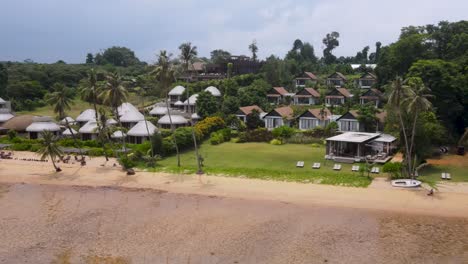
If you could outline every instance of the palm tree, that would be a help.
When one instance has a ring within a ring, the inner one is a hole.
[[[190,42],[186,43],[183,43],[179,48],[181,52],[180,57],[187,75],[188,75],[189,65],[193,64],[193,61],[197,55],[197,48],[196,46],[192,46]],[[201,161],[200,156],[198,152],[197,140],[196,139],[195,131],[192,118],[190,117],[190,125],[192,130],[192,134],[194,145],[196,155],[198,170],[197,174],[202,174],[203,172],[201,168]],[[188,94],[188,98],[190,98],[190,94]],[[191,111],[189,111],[189,113],[191,116]]]
[[[197,47],[196,46],[192,46],[191,42],[187,42],[180,45],[179,47],[180,53],[181,51],[180,57],[184,71],[188,78],[188,76],[189,66],[192,64],[198,53],[197,51]]]
[[[95,114],[95,119],[97,123],[98,133],[100,135],[100,131],[104,125],[98,115],[98,110],[97,106],[98,102],[98,97],[100,89],[97,79],[97,75],[94,69],[95,68],[91,68],[89,72],[86,80],[86,84],[81,87],[80,90],[81,98],[85,101],[92,103]],[[104,154],[106,161],[110,161],[107,154],[106,147],[104,142],[100,141]]]
[[[166,96],[166,106],[172,133],[173,139],[175,145],[177,160],[177,165],[180,169],[181,164],[180,163],[180,155],[179,151],[172,121],[171,113],[169,105],[169,96],[168,94],[171,83],[175,80],[175,76],[173,68],[171,67],[170,60],[171,54],[167,54],[166,50],[161,50],[158,56],[158,60],[156,69],[153,72],[159,82],[161,89]]]
[[[141,100],[144,122],[145,122],[146,130],[149,138],[150,144],[151,153],[151,157],[154,157],[154,149],[152,135],[151,137],[150,133],[146,117],[147,113],[145,106],[144,99],[146,94],[145,93],[145,89],[142,87],[136,87],[135,90],[139,95]],[[141,78],[140,76],[139,78]]]
[[[68,119],[66,115],[66,111],[71,109],[72,99],[73,95],[72,90],[61,83],[55,83],[52,87],[54,92],[47,94],[45,99],[47,104],[52,105],[54,112],[58,114],[58,119],[60,120],[65,119],[66,129],[70,131],[76,148],[78,148],[83,162],[84,160],[82,151],[78,143],[76,136],[73,131],[69,123]]]
[[[127,101],[128,93],[127,89],[122,85],[122,79],[120,75],[116,72],[110,74],[106,76],[106,81],[105,86],[102,91],[99,95],[100,98],[102,98],[104,104],[108,105],[112,110],[114,115],[117,120],[119,127],[123,128],[120,120],[120,116],[118,112],[118,107]],[[125,137],[122,137],[122,141],[123,149],[126,156],[126,141]]]
[[[420,113],[428,111],[432,108],[432,103],[427,99],[434,96],[428,93],[432,91],[424,85],[420,79],[415,80],[410,80],[410,85],[413,92],[410,97],[408,97],[403,100],[403,104],[407,105],[408,114],[410,112],[413,117],[413,121],[412,126],[410,143],[409,150],[408,154],[411,161],[413,154],[415,144],[416,126],[418,118]],[[412,176],[415,172],[416,162],[416,156],[414,163],[408,165]]]
[[[56,172],[60,172],[61,170],[56,164],[55,162],[56,158],[61,156],[64,154],[56,143],[57,139],[54,135],[54,134],[48,131],[44,131],[42,134],[43,139],[41,143],[41,147],[38,151],[38,152],[41,156],[41,160],[45,160],[49,156],[56,171]]]
[[[249,49],[252,53],[252,58],[255,62],[257,58],[257,56],[258,48],[256,40],[252,40],[254,41],[249,45]]]
[[[405,85],[401,77],[397,77],[391,84],[391,91],[389,95],[388,103],[391,108],[396,112],[399,119],[400,126],[400,130],[403,134],[406,155],[405,156],[407,166],[407,170],[408,174],[411,174],[411,161],[408,138],[404,120],[402,112],[406,110],[403,104],[403,100],[407,97],[411,97],[414,93],[409,86]]]

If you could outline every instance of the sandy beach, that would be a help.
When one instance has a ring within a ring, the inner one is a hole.
[[[103,167],[103,158],[92,158],[84,168],[76,164],[61,164],[63,172],[55,173],[49,163],[14,160],[0,160],[0,238],[0,263],[69,263],[325,263],[465,263],[468,259],[468,193],[466,184],[445,184],[434,197],[428,197],[425,190],[393,190],[384,179],[377,180],[368,188],[358,188],[266,181],[215,176],[201,176],[201,183],[197,176],[139,172],[134,176],[127,176],[117,167],[113,167],[113,159]],[[14,153],[18,156],[25,157],[32,153]]]

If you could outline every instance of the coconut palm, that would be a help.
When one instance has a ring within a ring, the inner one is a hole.
[[[403,112],[407,111],[406,110],[403,102],[406,97],[410,97],[414,93],[409,86],[405,85],[403,80],[401,77],[397,77],[391,84],[390,87],[391,91],[389,95],[388,101],[388,105],[395,111],[398,117],[400,125],[400,131],[402,132],[406,155],[405,156],[407,166],[407,170],[408,174],[411,174],[410,168],[411,164],[411,160],[409,146],[409,142],[402,111]]]
[[[41,155],[40,156],[41,160],[45,160],[49,156],[56,171],[56,172],[60,172],[62,170],[56,165],[55,160],[59,157],[63,155],[63,153],[59,147],[56,143],[57,139],[54,134],[48,131],[44,131],[42,134],[41,148],[36,152]]]
[[[121,76],[117,73],[112,73],[106,76],[106,82],[99,96],[102,100],[104,104],[109,106],[112,110],[115,117],[118,123],[119,127],[122,127],[122,124],[120,120],[120,116],[118,112],[118,107],[127,101],[128,93],[127,89],[123,86],[122,81],[123,83]],[[126,141],[125,137],[122,137],[122,143],[124,152],[126,153]]]
[[[407,106],[408,113],[409,113],[413,116],[410,142],[409,143],[409,152],[408,156],[412,159],[415,142],[415,138],[418,118],[420,113],[428,111],[432,108],[432,103],[427,99],[433,97],[430,93],[429,95],[430,89],[425,86],[420,79],[413,79],[408,81],[413,92],[407,97],[403,100],[403,104]],[[410,174],[414,176],[416,164],[416,159],[414,162],[409,164]]]
[[[180,56],[180,60],[181,58],[186,74],[187,75],[188,75],[189,67],[193,62],[193,61],[197,55],[197,48],[196,46],[192,46],[190,42],[186,42],[188,43],[183,43],[179,48],[181,53]],[[196,139],[195,131],[192,118],[190,116],[190,125],[192,130],[192,134],[194,145],[196,155],[198,170],[197,174],[202,174],[201,161],[200,156],[198,152],[197,140]],[[190,98],[190,94],[188,94],[188,98]],[[189,114],[191,114],[191,111],[189,111]],[[189,108],[190,110],[190,105]]]
[[[75,147],[78,148],[83,162],[84,160],[83,154],[77,140],[76,136],[73,131],[69,123],[68,119],[66,115],[66,111],[71,109],[71,104],[73,104],[72,97],[73,99],[73,93],[71,89],[60,83],[55,83],[52,87],[54,92],[47,94],[45,99],[48,104],[53,106],[53,109],[56,114],[58,114],[58,120],[66,119],[65,120],[66,129],[70,131],[74,142]]]
[[[171,113],[169,105],[169,96],[168,94],[170,86],[175,79],[174,69],[171,67],[170,60],[171,54],[167,54],[166,50],[162,50],[158,56],[158,60],[156,68],[152,73],[154,74],[156,78],[159,82],[161,89],[166,96],[166,106],[172,133],[173,139],[175,145],[177,160],[177,166],[179,167],[181,166],[180,161],[180,155],[175,134],[174,131],[174,127],[172,121]]]

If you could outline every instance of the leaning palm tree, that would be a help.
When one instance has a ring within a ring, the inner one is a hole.
[[[193,62],[193,61],[197,55],[197,48],[196,46],[192,46],[190,42],[186,42],[188,43],[183,43],[179,48],[181,53],[180,57],[187,76],[189,71],[189,64],[190,66]],[[190,115],[190,125],[192,130],[192,134],[194,145],[196,156],[198,170],[197,174],[202,174],[203,172],[201,166],[201,161],[200,156],[198,152],[197,140],[196,139],[195,131],[192,119]],[[188,94],[188,101],[190,98],[190,94]],[[189,111],[189,114],[191,114],[191,111]],[[190,105],[189,108],[190,110]]]
[[[169,118],[170,125],[176,152],[177,160],[177,165],[180,169],[181,164],[180,161],[180,155],[172,121],[171,113],[169,105],[169,98],[168,91],[169,93],[169,88],[175,78],[175,74],[173,69],[171,66],[170,60],[171,54],[167,54],[166,50],[162,50],[158,56],[158,60],[156,68],[152,73],[156,76],[156,78],[159,82],[162,92],[162,94],[166,94],[166,104],[167,114]]]
[[[45,160],[49,156],[56,171],[56,172],[60,172],[62,170],[56,165],[55,160],[59,157],[63,155],[63,153],[59,147],[56,143],[57,139],[54,134],[48,131],[46,131],[42,133],[42,135],[43,141],[42,139],[40,150],[39,148],[38,153],[41,157],[41,160]]]
[[[106,81],[105,86],[99,96],[102,100],[104,104],[108,105],[112,110],[115,117],[118,123],[119,127],[122,127],[122,124],[120,120],[120,116],[118,111],[118,107],[127,101],[128,93],[127,89],[122,85],[122,80],[121,76],[117,73],[112,73],[106,76]],[[122,137],[122,144],[124,153],[126,153],[126,141],[125,137]]]
[[[66,115],[66,111],[71,109],[72,100],[73,96],[71,89],[60,83],[55,83],[52,87],[54,92],[47,94],[45,98],[47,104],[52,105],[55,113],[58,114],[58,119],[60,120],[64,119],[65,121],[66,129],[70,131],[74,142],[75,147],[78,149],[83,161],[84,159],[82,151],[78,143],[76,136],[73,131]]]
[[[406,97],[403,102],[407,107],[408,112],[413,116],[410,142],[408,156],[409,154],[410,160],[413,155],[415,144],[415,138],[418,118],[420,113],[428,111],[432,108],[432,103],[427,99],[434,96],[428,93],[432,91],[424,85],[420,79],[410,80],[410,85],[413,92],[410,97]],[[409,164],[411,175],[415,175],[416,159],[414,162]]]
[[[409,141],[407,136],[407,132],[404,121],[403,114],[406,110],[403,102],[406,97],[411,97],[414,93],[409,86],[405,85],[403,80],[401,77],[397,77],[390,85],[391,91],[389,95],[388,104],[391,109],[396,112],[399,120],[400,126],[400,130],[403,135],[403,139],[405,147],[405,162],[407,166],[407,173],[411,175],[411,161],[409,145]]]

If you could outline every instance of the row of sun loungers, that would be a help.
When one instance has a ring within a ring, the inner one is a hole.
[[[48,160],[44,160],[29,158],[15,158],[15,160],[27,161],[42,162],[48,162]]]
[[[380,168],[378,167],[374,167],[371,169],[371,173],[379,174],[380,172]],[[302,168],[305,166],[305,162],[303,161],[298,161],[295,167]],[[340,164],[334,164],[333,169],[334,170],[340,171],[342,169],[342,165]],[[358,172],[360,170],[360,166],[358,165],[353,165],[351,170],[354,172]],[[313,163],[312,168],[315,169],[320,169],[321,165],[320,163]]]
[[[451,180],[451,175],[452,174],[448,173],[445,172],[441,174],[441,178],[444,180]]]
[[[1,153],[0,151],[0,159],[12,159],[13,157],[12,158],[13,154],[11,152],[7,153],[6,153],[2,151]]]

